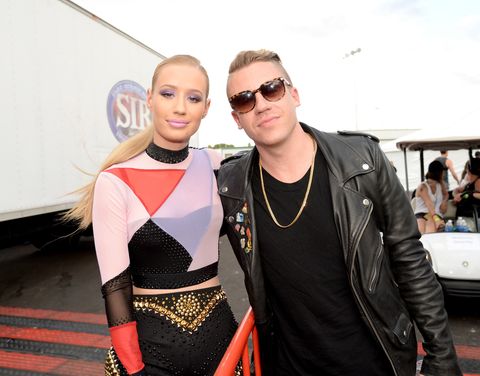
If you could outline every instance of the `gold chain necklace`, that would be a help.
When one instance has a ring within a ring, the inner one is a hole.
[[[298,220],[302,213],[307,203],[307,201],[310,191],[313,178],[314,171],[315,157],[317,149],[316,141],[312,137],[313,145],[314,143],[314,148],[310,170],[309,178],[305,195],[301,206],[297,214],[290,224],[287,225],[283,225],[279,223],[271,208],[270,203],[269,203],[264,185],[263,175],[262,168],[261,159],[259,156],[259,167],[261,186],[264,198],[270,215],[272,219],[277,226],[281,228],[287,228],[293,225]]]

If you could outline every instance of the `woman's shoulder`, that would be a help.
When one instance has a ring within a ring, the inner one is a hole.
[[[418,186],[417,185],[417,190],[423,190],[428,188],[428,183],[425,179],[425,181],[420,182]]]
[[[197,149],[199,150],[203,150],[208,156],[214,169],[218,169],[219,168],[222,157],[219,151],[215,149],[207,148]]]

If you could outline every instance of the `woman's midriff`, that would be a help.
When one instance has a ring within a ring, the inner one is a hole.
[[[148,289],[140,288],[133,286],[133,295],[153,295],[166,294],[176,292],[188,291],[206,288],[218,286],[220,285],[220,281],[218,276],[217,276],[199,284],[195,285],[188,286],[176,289]]]

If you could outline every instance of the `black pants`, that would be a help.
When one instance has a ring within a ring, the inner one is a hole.
[[[148,375],[168,376],[177,375],[181,376],[194,375],[213,375],[238,326],[221,286],[186,292],[157,295],[134,295],[134,307],[140,346],[145,369]],[[112,347],[108,355],[116,360],[117,366],[113,373],[107,369],[110,365],[106,364],[106,375],[127,375]]]

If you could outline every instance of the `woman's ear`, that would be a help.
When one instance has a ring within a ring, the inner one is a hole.
[[[212,100],[208,99],[205,106],[204,113],[202,115],[202,119],[205,118],[208,113],[210,107],[211,101]]]
[[[150,87],[147,91],[147,96],[146,100],[147,98],[146,104],[147,102],[147,106],[151,111],[152,105],[151,106],[152,95]]]

